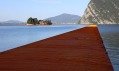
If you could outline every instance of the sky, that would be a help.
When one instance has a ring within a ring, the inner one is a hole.
[[[30,17],[41,19],[45,19],[47,18],[56,16],[64,13],[77,15],[82,16],[87,6],[90,1],[91,0],[0,0],[0,21],[14,20],[18,20],[21,21],[26,22],[26,20]]]

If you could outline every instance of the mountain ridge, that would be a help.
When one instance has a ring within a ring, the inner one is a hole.
[[[3,21],[3,23],[24,23],[22,21],[16,20],[10,20],[6,21]]]
[[[78,24],[78,20],[79,21],[81,17],[80,16],[71,14],[64,13],[53,17],[49,17],[49,18],[43,20],[51,20],[53,24]],[[21,25],[25,25],[27,23],[17,20],[10,20],[6,21],[0,22],[0,26],[16,26],[19,25],[17,26]]]
[[[85,24],[83,23],[88,24],[92,23],[95,24],[119,24],[119,19],[118,21],[119,17],[119,0],[91,0],[89,4],[88,5],[88,6],[85,11],[84,14],[79,22],[79,24]]]
[[[10,20],[6,21],[0,22],[0,26],[20,26],[25,25],[25,22],[24,22],[17,20]]]
[[[50,20],[55,24],[75,24],[79,22],[77,21],[79,21],[81,17],[80,16],[71,14],[64,13],[53,17],[50,17],[44,20]]]

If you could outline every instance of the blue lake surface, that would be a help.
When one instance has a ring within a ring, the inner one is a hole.
[[[99,30],[104,43],[105,47],[107,51],[111,61],[114,69],[114,71],[119,71],[119,25],[99,25],[98,28],[99,26]]]
[[[45,39],[51,37],[61,34],[71,31],[81,28],[87,26],[85,25],[81,25],[69,26],[71,25],[65,26],[66,25],[62,26],[0,26],[0,52],[1,52],[11,49],[21,46],[34,42]]]

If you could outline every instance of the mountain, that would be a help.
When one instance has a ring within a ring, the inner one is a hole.
[[[68,14],[65,13],[54,17],[51,17],[44,20],[50,20],[55,24],[75,24],[79,22],[77,21],[79,21],[81,17],[76,15]]]
[[[4,21],[4,23],[24,23],[22,21],[14,20],[7,20],[9,21]]]
[[[9,21],[0,22],[0,26],[20,26],[25,25],[25,23],[21,21],[15,20],[7,20]]]
[[[119,0],[91,0],[89,4],[88,5],[87,9],[85,10],[84,14],[79,22],[81,24],[85,23],[86,24],[92,23],[95,24],[119,24]]]

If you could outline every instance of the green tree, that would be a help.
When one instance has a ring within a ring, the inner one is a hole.
[[[27,21],[28,24],[33,24],[33,20],[31,16]]]
[[[52,24],[51,20],[46,20],[45,23],[46,21],[47,25],[52,25]]]
[[[28,24],[32,24],[35,25],[39,23],[37,18],[34,18],[30,17],[27,21]]]
[[[34,25],[38,24],[39,22],[37,18],[34,18],[33,21]]]

